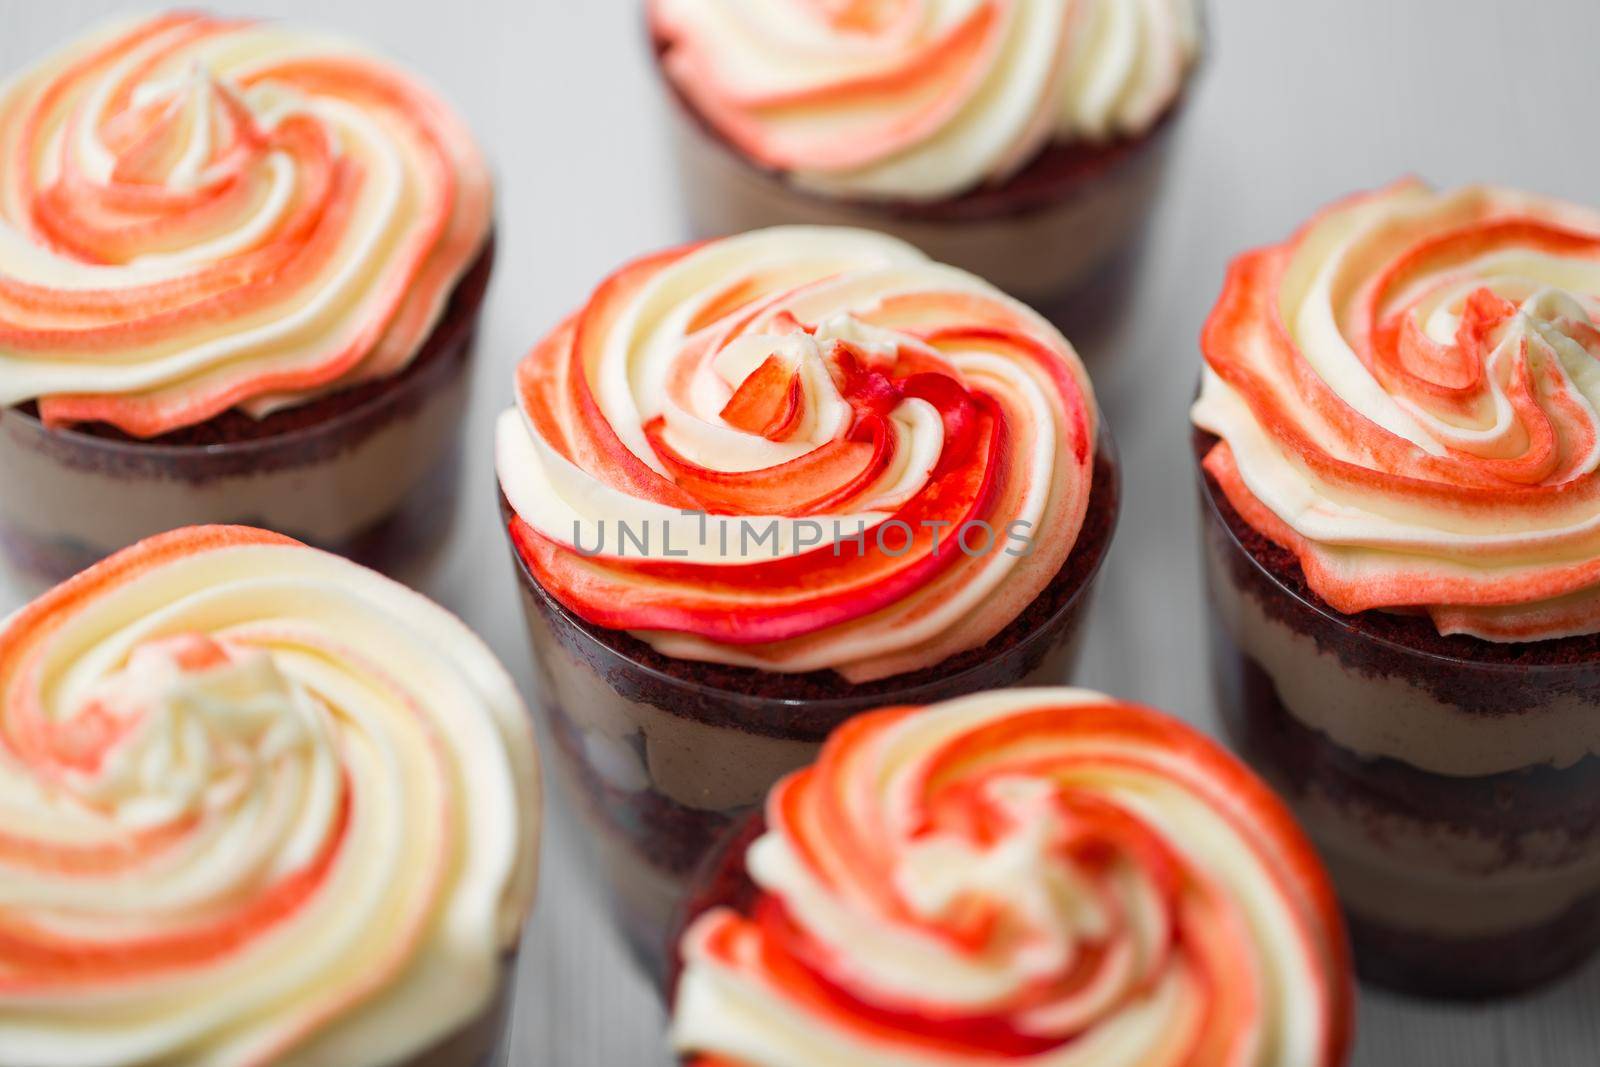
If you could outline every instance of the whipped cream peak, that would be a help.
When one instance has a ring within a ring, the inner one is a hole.
[[[194,1067],[383,1067],[422,1054],[483,1018],[497,995],[535,891],[540,779],[530,722],[509,678],[484,645],[451,615],[401,585],[340,558],[263,531],[216,527],[177,530],[130,547],[49,592],[0,623],[0,895],[7,924],[0,952],[0,1046],[8,1063]]]
[[[868,362],[885,363],[894,360],[903,346],[918,346],[916,339],[902,332],[872,326],[847,312],[831,316],[819,325],[814,334],[819,344],[835,340],[847,343],[858,353],[866,357]]]
[[[1175,103],[1200,47],[1196,0],[962,0],[934,3],[923,0],[776,0],[754,5],[737,0],[651,0],[651,15],[664,73],[688,104],[726,140],[761,166],[783,172],[803,186],[836,195],[911,200],[942,199],[1012,176],[1053,142],[1101,141],[1144,133]]]
[[[1222,439],[1204,463],[1245,521],[1297,555],[1312,589],[1338,611],[1426,610],[1440,631],[1520,642],[1600,631],[1600,363],[1600,213],[1516,191],[1483,186],[1443,193],[1411,180],[1330,207],[1286,243],[1249,252],[1235,263],[1202,338],[1207,364],[1193,421]]]
[[[276,24],[177,12],[115,24],[39,62],[0,88],[0,405],[35,401],[49,424],[104,421],[139,437],[195,425],[234,407],[258,416],[348,387],[397,375],[416,357],[460,279],[488,240],[491,195],[486,163],[460,120],[424,84],[355,45]]]
[[[223,645],[200,633],[154,640],[135,649],[124,668],[98,681],[61,725],[64,736],[76,742],[65,762],[67,788],[117,821],[135,829],[171,823],[188,816],[230,807],[243,801],[275,764],[323,737],[318,724],[321,713],[310,695],[282,674],[264,650]]]
[[[690,1062],[740,1065],[1093,1064],[1226,1062],[1274,1067],[1338,1067],[1348,1049],[1353,988],[1341,922],[1328,878],[1285,809],[1266,787],[1213,743],[1167,717],[1087,691],[1038,689],[991,692],[924,708],[892,708],[853,719],[830,738],[815,764],[780,782],[767,799],[765,831],[742,857],[755,897],[739,909],[713,907],[694,919],[681,941],[684,968],[676,992],[671,1039]]]
[[[1087,374],[1069,343],[1039,315],[970,274],[934,263],[903,242],[858,230],[792,227],[750,233],[651,256],[624,267],[599,287],[587,305],[537,346],[518,369],[517,402],[497,426],[497,467],[518,550],[540,584],[569,609],[597,625],[632,631],[665,655],[789,672],[830,668],[859,681],[925,667],[990,640],[1044,590],[1070,554],[1087,511],[1100,427]]]

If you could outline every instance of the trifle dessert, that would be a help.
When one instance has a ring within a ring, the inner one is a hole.
[[[57,580],[136,540],[179,525],[222,521],[267,526],[391,571],[412,572],[445,540],[453,510],[473,336],[492,260],[490,183],[485,161],[460,119],[419,80],[346,40],[271,23],[175,12],[109,26],[13,76],[0,96],[0,472],[0,542],[13,563],[45,580]]]
[[[1117,471],[1085,371],[1068,342],[1039,315],[974,276],[934,262],[890,236],[843,229],[780,228],[659,253],[625,266],[529,354],[517,372],[516,403],[497,424],[497,470],[540,681],[538,699],[630,941],[652,966],[659,962],[663,931],[689,872],[730,821],[757,804],[778,776],[809,761],[827,732],[852,714],[890,701],[933,699],[1028,681],[1062,681],[1069,673],[1093,579],[1107,549],[1117,512]]]
[[[673,976],[672,1045],[692,1067],[802,1067],[806,1065],[1074,1065],[1078,1067],[1341,1067],[1352,1044],[1354,991],[1344,930],[1328,876],[1282,802],[1244,766],[1209,739],[1165,715],[1081,689],[1035,689],[979,694],[929,707],[897,707],[860,716],[831,736],[815,764],[785,779],[702,873],[689,902]]]
[[[1159,187],[1173,129],[1200,49],[1199,0],[965,0],[937,5],[914,0],[769,0],[647,0],[657,64],[669,93],[682,190],[692,227],[703,237],[786,223],[864,226],[900,236],[938,259],[972,270],[1017,296],[1055,313],[1136,244]]]
[[[273,533],[237,527],[186,528],[138,543],[49,591],[0,624],[0,975],[0,1063],[8,1067],[499,1067],[509,1061],[505,1041],[518,935],[535,893],[540,793],[535,749],[526,713],[507,674],[482,642],[446,611],[381,575]]]
[[[1566,970],[1600,945],[1600,473],[1600,329],[1600,213],[1515,190],[1474,187],[1444,193],[1412,180],[1330,206],[1288,241],[1240,257],[1204,332],[1205,369],[1194,409],[1218,699],[1240,745],[1295,803],[1340,886],[1365,974],[1424,994],[1481,995],[1518,991]]]

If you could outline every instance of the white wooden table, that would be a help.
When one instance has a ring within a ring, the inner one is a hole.
[[[1103,405],[1122,448],[1126,496],[1121,525],[1091,622],[1082,682],[1210,724],[1185,412],[1198,369],[1197,334],[1233,252],[1284,235],[1312,210],[1336,196],[1413,172],[1443,184],[1486,179],[1600,203],[1600,140],[1595,121],[1600,4],[1592,0],[1212,0],[1211,50],[1129,314],[1113,337],[1088,354]],[[525,686],[532,685],[512,580],[496,515],[489,430],[519,356],[612,266],[682,236],[636,0],[256,0],[255,4],[218,1],[219,8],[313,20],[374,42],[429,75],[466,113],[495,163],[500,182],[498,265],[482,334],[471,433],[469,492],[448,558],[427,589],[485,635]],[[661,1011],[645,984],[627,966],[574,862],[571,831],[557,803],[544,847],[545,881],[523,955],[515,1064],[545,1067],[665,1067]],[[1363,998],[1357,1063],[1365,1067],[1591,1067],[1600,1062],[1600,964],[1539,996],[1494,1006],[1440,1007],[1369,992]],[[108,0],[0,0],[0,72],[6,72],[124,4]],[[21,596],[0,576],[0,616]]]

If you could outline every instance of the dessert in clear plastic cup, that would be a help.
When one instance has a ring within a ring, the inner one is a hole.
[[[493,260],[492,243],[456,290],[447,310],[411,366],[398,378],[324,399],[303,412],[285,411],[269,417],[265,435],[207,441],[193,430],[173,435],[181,444],[43,425],[37,416],[20,407],[0,411],[0,547],[15,570],[40,585],[59,581],[139,539],[179,526],[226,522],[274,529],[395,576],[420,575],[449,536],[455,515],[477,323]],[[237,426],[248,417],[230,413],[220,425]]]
[[[763,808],[737,822],[698,871],[668,939],[669,1042],[687,1067],[745,1067],[879,1058],[908,1065],[1008,1061],[1178,1065],[1206,1061],[1208,1048],[1250,1048],[1253,1062],[1300,1067],[1342,1067],[1352,1050],[1356,993],[1344,926],[1327,872],[1279,798],[1217,743],[1162,713],[1080,689],[1021,689],[975,695],[927,707],[895,707],[865,714],[830,738],[816,762],[778,784]]]
[[[445,538],[453,514],[474,334],[493,259],[493,189],[486,160],[463,121],[424,81],[357,42],[287,23],[177,10],[111,21],[6,75],[17,91],[0,96],[0,137],[9,161],[0,222],[13,238],[0,255],[0,552],[25,575],[47,585],[145,537],[186,524],[229,523],[267,526],[394,573],[416,575]]]
[[[587,856],[628,945],[649,974],[661,975],[663,935],[695,869],[733,823],[754,809],[779,777],[811,761],[829,732],[861,711],[888,705],[931,702],[995,687],[1062,684],[1072,676],[1099,567],[1109,547],[1120,501],[1118,474],[1109,435],[1102,434],[1088,518],[1066,564],[1043,594],[990,643],[914,673],[854,686],[830,671],[785,675],[671,659],[624,633],[591,626],[566,609],[538,583],[513,545],[512,552],[538,680],[535,702],[545,722],[556,772],[582,825]]]
[[[868,179],[819,167],[823,179],[814,187],[794,177],[808,162],[830,156],[851,136],[860,137],[862,167],[894,170],[894,151],[880,146],[904,134],[908,153],[925,149],[906,130],[934,139],[933,108],[921,112],[884,89],[883,114],[906,114],[874,137],[841,122],[834,136],[795,134],[797,147],[783,143],[783,108],[775,99],[768,114],[754,89],[722,96],[711,73],[739,35],[695,37],[714,20],[691,0],[651,0],[650,15],[653,51],[664,88],[681,198],[692,235],[706,238],[782,224],[849,226],[880,230],[920,247],[934,259],[968,269],[1052,316],[1079,341],[1108,324],[1124,296],[1162,182],[1200,52],[1199,5],[1183,1],[1123,17],[1123,61],[1150,50],[1150,66],[1112,73],[1108,57],[1077,52],[1058,61],[1066,67],[1099,68],[1098,97],[1085,88],[1077,106],[1086,112],[1113,107],[1106,87],[1149,76],[1153,84],[1140,86],[1138,114],[1117,123],[1103,115],[1084,130],[1038,137],[1042,117],[1035,116],[1024,161],[1007,152],[982,179],[973,176],[937,193],[916,189],[927,173],[901,160],[903,173]],[[819,35],[838,34],[838,53],[927,48],[927,56],[894,68],[903,80],[921,63],[943,93],[1008,76],[1000,68],[1017,61],[993,41],[996,69],[979,79],[970,67],[936,69],[935,59],[960,36],[1003,32],[996,26],[913,30],[899,26],[905,37],[878,41],[872,15],[843,6],[827,17],[812,11]],[[853,95],[876,80],[833,75],[808,69],[819,82],[814,100],[791,84],[772,96],[793,92],[796,111],[810,105],[824,115],[858,115]],[[1093,36],[1051,21],[1054,4],[1024,14],[1051,24],[1013,28],[1010,32]],[[801,77],[811,41],[782,50],[795,66],[778,80]],[[1080,20],[1108,18],[1102,3],[1073,9]],[[1131,28],[1144,18],[1170,21],[1158,35],[1142,37],[1152,27]],[[968,153],[995,152],[993,143],[969,138]],[[929,171],[951,167],[953,162],[936,154]],[[751,77],[749,56],[729,67]],[[959,111],[939,120],[957,126]],[[788,30],[807,17],[796,13]],[[1058,83],[1055,94],[1072,95]],[[992,96],[982,106],[999,108]]]
[[[652,967],[687,874],[732,820],[755,804],[778,776],[807,760],[832,727],[867,707],[1010,685],[1063,681],[1119,505],[1117,461],[1086,370],[1071,344],[1042,316],[992,285],[883,234],[853,229],[781,227],[648,254],[619,268],[523,358],[495,435],[502,508],[540,677],[539,701],[564,779],[627,940]]]
[[[1600,381],[1584,372],[1600,354],[1594,299],[1600,292],[1600,211],[1529,192],[1481,184],[1441,190],[1411,178],[1334,201],[1281,241],[1243,252],[1232,264],[1199,340],[1206,361],[1193,408],[1218,708],[1240,746],[1290,799],[1326,858],[1349,913],[1362,972],[1377,982],[1424,995],[1475,997],[1518,993],[1567,971],[1600,945],[1600,473],[1595,464]]]
[[[1364,978],[1408,993],[1466,998],[1519,993],[1571,970],[1600,948],[1600,756],[1555,757],[1554,753],[1584,750],[1600,729],[1600,653],[1560,650],[1560,641],[1509,647],[1462,637],[1441,639],[1426,618],[1339,613],[1308,589],[1294,557],[1252,530],[1202,470],[1200,488],[1212,671],[1216,706],[1237,749],[1286,797],[1318,846],[1339,888]]]
[[[0,994],[0,1062],[237,1067],[506,1067],[520,936],[536,894],[542,798],[532,723],[512,680],[485,644],[451,614],[386,576],[266,530],[213,526],[180,529],[139,542],[43,594],[0,623],[0,706],[10,737],[0,870],[13,927]]]

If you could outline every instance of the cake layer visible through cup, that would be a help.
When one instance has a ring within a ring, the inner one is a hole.
[[[1600,947],[1600,655],[1592,638],[1503,647],[1464,637],[1440,638],[1425,618],[1341,616],[1307,590],[1291,556],[1254,532],[1203,475],[1202,500],[1213,670],[1219,709],[1235,742],[1266,777],[1289,797],[1332,872],[1350,916],[1361,968],[1367,977],[1414,993],[1471,996],[1515,992],[1555,977]],[[1202,456],[1212,439],[1196,436]]]
[[[832,672],[786,675],[667,658],[628,634],[594,628],[573,616],[538,585],[513,549],[538,676],[537,699],[555,745],[556,763],[624,936],[651,974],[660,974],[662,938],[692,872],[733,821],[757,806],[777,778],[811,761],[828,732],[855,713],[888,704],[925,703],[1001,686],[1059,684],[1070,677],[1080,644],[1083,617],[1115,523],[1120,489],[1108,438],[1097,457],[1087,518],[1068,560],[1049,587],[1008,627],[987,644],[918,672],[854,686]]]
[[[937,204],[835,200],[807,192],[738,156],[674,98],[669,105],[681,195],[694,236],[706,238],[784,224],[847,226],[877,230],[910,242],[936,260],[964,268],[1047,312],[1095,279],[1124,250],[1136,248],[1161,183],[1179,116],[1175,109],[1144,135],[1101,146],[1057,145],[1006,185]]]
[[[220,522],[271,528],[391,573],[418,572],[447,536],[453,519],[476,326],[493,259],[492,240],[460,284],[417,359],[398,378],[325,398],[299,410],[282,411],[241,434],[238,413],[155,441],[136,441],[106,427],[50,430],[23,407],[0,411],[0,546],[18,569],[45,582],[60,580],[130,543],[173,527]]]

